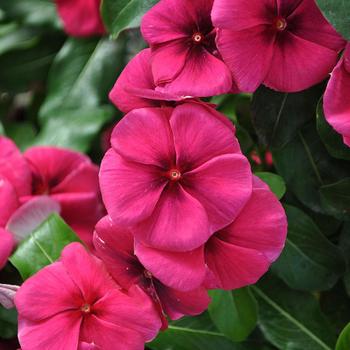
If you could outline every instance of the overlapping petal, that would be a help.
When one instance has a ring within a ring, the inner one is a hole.
[[[0,269],[1,269],[5,266],[10,255],[15,245],[15,242],[13,237],[11,233],[7,231],[2,228],[0,228]]]

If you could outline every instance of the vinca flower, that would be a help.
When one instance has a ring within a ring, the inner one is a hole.
[[[338,54],[344,46],[345,42],[342,38],[328,22],[321,13],[314,0],[215,0],[213,6],[212,17],[214,25],[219,28],[217,40],[217,45],[220,53],[231,71],[238,86],[243,91],[254,92],[261,83],[277,91],[292,92],[306,89],[324,80],[332,70],[337,61]]]

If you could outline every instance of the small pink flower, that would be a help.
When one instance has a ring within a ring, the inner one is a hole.
[[[205,288],[197,285],[193,288],[186,288],[178,290],[171,287],[172,283],[168,286],[162,282],[162,278],[155,278],[140,262],[134,254],[134,242],[132,234],[124,228],[120,228],[113,223],[111,219],[107,216],[100,221],[97,225],[94,237],[94,244],[98,255],[105,263],[107,268],[116,281],[124,288],[128,289],[134,284],[140,285],[142,289],[150,295],[158,309],[163,321],[163,329],[168,325],[162,313],[167,314],[170,318],[174,320],[186,315],[198,315],[207,309],[209,302],[209,298]],[[199,267],[195,260],[189,256],[183,261],[176,261],[178,268],[176,275],[178,277],[182,270],[187,271],[191,269],[191,275],[194,280],[195,285],[199,279],[204,280],[205,272],[204,266]],[[174,258],[177,253],[173,253]],[[186,266],[185,270],[182,266]]]
[[[137,239],[151,246],[173,251],[189,251],[201,246],[216,231],[230,224],[238,214],[251,195],[252,176],[248,160],[241,154],[238,142],[231,127],[219,117],[216,111],[199,104],[187,103],[173,108],[145,108],[132,111],[115,127],[111,141],[113,146],[106,154],[101,164],[100,179],[102,194],[108,213],[117,225],[131,226],[133,233]]]
[[[15,301],[19,316],[19,326],[18,337],[23,350],[49,350],[110,349],[112,344],[118,344],[118,348],[130,350],[143,350],[145,342],[154,339],[161,325],[159,317],[150,298],[137,286],[132,287],[128,293],[124,293],[107,272],[102,262],[96,258],[88,254],[80,244],[74,243],[65,248],[59,261],[47,266],[25,282],[16,294]]]
[[[63,22],[65,31],[70,35],[78,37],[85,37],[97,35],[102,35],[106,32],[100,15],[100,8],[101,0],[55,0],[58,12],[60,17]]]
[[[329,81],[324,97],[324,110],[327,121],[332,125],[335,130],[343,136],[344,143],[350,147],[350,70],[350,43],[348,43],[343,56],[334,70]]]
[[[255,91],[261,83],[269,87],[280,91],[291,92],[303,90],[325,79],[336,63],[338,53],[344,46],[344,41],[323,16],[314,0],[215,0],[212,15],[214,25],[219,28],[217,43],[219,51],[232,72],[239,88],[244,91]]]
[[[150,45],[152,52],[152,70],[155,83],[159,91],[185,96],[203,97],[226,93],[232,88],[232,78],[229,70],[220,58],[215,45],[216,30],[212,24],[210,15],[213,4],[212,0],[162,0],[143,17],[141,28],[144,38]]]
[[[208,268],[205,283],[206,288],[215,289],[219,288],[228,290],[240,288],[255,283],[268,269],[272,262],[276,260],[284,247],[287,230],[287,222],[284,210],[278,200],[265,184],[255,177],[252,196],[235,221],[227,227],[214,234],[206,244],[192,252],[178,253],[172,253],[159,250],[137,243],[135,249],[135,253],[145,268],[164,283],[173,287],[193,288],[203,283],[202,270]]]

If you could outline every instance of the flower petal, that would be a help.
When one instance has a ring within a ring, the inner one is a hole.
[[[216,0],[214,3],[212,13],[212,19],[215,26],[221,29],[226,29],[234,31],[238,31],[251,28],[260,25],[271,23],[271,18],[273,13],[276,13],[276,6],[274,0],[252,0],[248,1],[244,0]]]
[[[282,206],[270,189],[264,188],[258,185],[254,186],[252,195],[247,204],[234,222],[218,234],[218,237],[231,244],[241,247],[253,249],[262,253],[266,256],[271,263],[275,261],[279,256],[284,246],[287,233],[287,221],[285,212]]]
[[[113,221],[119,224],[121,223],[126,225],[138,222],[147,218],[151,215],[154,210],[163,190],[166,185],[166,177],[162,178],[160,174],[160,170],[155,166],[126,161],[111,148],[106,154],[101,164],[100,177],[100,183],[103,200],[107,210]]]
[[[231,90],[233,82],[231,72],[223,61],[209,53],[205,48],[194,48],[188,54],[186,62],[181,71],[177,76],[173,77],[171,81],[165,83],[162,87],[158,87],[157,91],[169,94],[176,94],[182,96],[190,96],[203,97],[217,95],[227,93]]]
[[[169,164],[174,158],[174,143],[169,124],[169,120],[172,109],[164,108],[145,108],[131,111],[118,123],[113,132],[111,139],[112,146],[116,152],[126,159],[135,162],[167,168]]]
[[[206,244],[206,261],[209,268],[215,278],[215,283],[208,284],[207,287],[214,289],[220,288],[226,290],[238,289],[239,288],[256,283],[264,273],[266,273],[270,265],[270,263],[263,253],[252,249],[240,247],[223,241],[215,236]]]
[[[334,67],[337,61],[338,53],[335,51],[326,47],[303,39],[289,32],[285,32],[277,42],[275,48],[270,69],[263,83],[267,86],[278,91],[289,92],[297,92],[308,88],[324,80]]]
[[[234,153],[240,153],[240,148],[237,140],[234,134],[234,130],[217,117],[217,112],[209,109],[201,105],[193,103],[185,103],[175,108],[170,120],[171,127],[173,132],[177,157],[176,163],[180,168],[183,173],[194,169],[214,157],[225,154]]]
[[[184,253],[178,252],[169,252],[148,247],[140,243],[135,244],[135,253],[145,268],[151,272],[153,276],[169,287],[182,291],[188,291],[199,287],[203,283],[206,273],[206,267],[204,261],[204,251],[203,246],[192,251]]]
[[[96,226],[94,237],[94,245],[98,255],[104,262],[109,272],[118,283],[125,289],[129,289],[132,284],[138,283],[144,270],[134,253],[134,240],[132,235],[129,231],[114,224],[110,217],[107,216],[102,219],[99,222]]]
[[[242,31],[234,31],[223,29],[218,30],[217,44],[218,49],[224,61],[228,66],[233,74],[234,80],[241,91],[250,92],[254,92],[264,80],[270,68],[274,49],[275,35],[269,25],[258,25],[249,29]]]
[[[13,237],[11,233],[1,228],[0,229],[0,270],[5,266],[11,253],[15,246],[15,242]]]
[[[136,238],[145,244],[155,248],[173,251],[190,251],[196,249],[209,239],[212,233],[209,231],[209,227],[207,215],[202,205],[194,198],[185,191],[180,185],[175,184],[165,189],[154,211],[150,217],[133,228],[133,232]]]
[[[15,144],[10,139],[0,136],[0,175],[9,181],[15,189],[18,196],[27,195],[31,192],[31,176],[30,169],[26,161]]]
[[[157,282],[156,286],[159,297],[161,301],[162,306],[165,312],[172,320],[176,320],[180,318],[185,315],[191,316],[195,316],[200,314],[208,308],[210,300],[206,288],[200,287],[192,291],[184,292],[178,291],[174,289],[161,285]]]
[[[11,216],[16,210],[18,208],[19,204],[16,191],[9,181],[7,181],[4,177],[0,176],[0,201],[1,205],[0,214],[0,227],[5,227],[8,221]]]
[[[345,97],[350,95],[350,73],[345,66],[345,59],[350,59],[350,45],[348,45],[344,55],[332,73],[331,78],[327,86],[324,98],[324,108],[325,116],[327,120],[337,132],[344,136],[345,144],[350,137],[350,99]]]
[[[82,318],[79,311],[71,312],[73,311],[65,311],[67,312],[60,313],[40,322],[33,322],[19,316],[19,327],[18,336],[21,347],[22,350],[40,349],[41,350],[76,350],[78,347],[79,335]],[[31,299],[28,303],[32,303]]]
[[[198,168],[183,175],[183,182],[184,189],[200,202],[206,210],[209,219],[210,231],[214,232],[230,224],[237,216],[247,202],[252,192],[252,175],[249,162],[246,157],[240,154],[227,154],[212,159],[202,165]]]

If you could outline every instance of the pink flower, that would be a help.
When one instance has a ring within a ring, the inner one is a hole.
[[[210,16],[213,0],[162,0],[143,17],[141,28],[145,40],[149,43],[152,50],[152,70],[155,83],[159,91],[185,96],[203,97],[226,93],[232,88],[232,78],[229,70],[220,58],[215,45],[216,32],[212,24]]]
[[[140,262],[134,254],[134,242],[132,234],[124,228],[116,226],[107,215],[97,224],[94,238],[94,242],[97,253],[101,259],[105,262],[107,268],[116,281],[125,289],[129,289],[132,285],[137,284],[152,297],[154,303],[158,308],[160,314],[163,320],[163,328],[166,328],[167,322],[162,313],[166,314],[172,319],[177,319],[185,315],[197,315],[206,310],[210,301],[206,289],[202,286],[196,286],[192,289],[188,288],[177,290],[168,285],[163,284],[162,279],[155,278]],[[177,261],[178,266],[177,277],[181,271],[181,266],[186,265],[187,269],[192,269],[192,276],[197,282],[198,279],[204,280],[205,268],[199,270],[195,264],[192,266],[193,259],[190,258],[185,261]]]
[[[59,261],[43,269],[25,282],[16,294],[15,301],[19,316],[19,330],[18,335],[22,350],[51,350],[110,349],[112,344],[118,344],[118,349],[131,350],[144,350],[144,342],[153,339],[156,335],[161,325],[159,317],[149,297],[137,285],[130,289],[128,293],[124,293],[107,272],[102,262],[96,258],[88,254],[80,244],[74,243],[65,248]]]
[[[336,63],[338,53],[344,46],[344,41],[323,16],[314,0],[215,0],[212,15],[214,25],[219,28],[217,43],[219,51],[232,72],[239,88],[244,91],[255,91],[261,83],[269,87],[280,91],[291,92],[303,90],[325,79]]]
[[[252,176],[248,160],[242,155],[233,129],[226,124],[216,111],[199,104],[187,103],[173,108],[145,108],[132,111],[115,127],[111,141],[113,146],[106,154],[101,164],[100,179],[102,194],[108,213],[117,225],[132,227],[132,231],[137,239],[151,246],[172,251],[188,251],[201,246],[216,231],[230,224],[236,217],[251,195]]]
[[[255,283],[268,269],[272,262],[276,260],[284,247],[287,230],[287,222],[285,213],[283,208],[275,196],[261,180],[254,178],[254,184],[252,196],[237,218],[232,224],[213,235],[206,244],[194,251],[182,253],[172,253],[148,247],[141,244],[136,244],[135,253],[143,265],[156,278],[161,279],[163,283],[174,287],[193,288],[203,283],[203,279],[198,278],[204,268],[208,268],[205,283],[206,287],[213,289],[219,288],[228,290],[240,288]]]
[[[101,0],[55,0],[56,2],[57,10],[62,21],[63,22],[65,31],[70,35],[78,37],[85,37],[97,35],[102,35],[106,32],[100,15],[100,8]]]
[[[345,50],[344,55],[332,73],[331,78],[328,84],[324,97],[324,110],[327,121],[332,125],[335,130],[343,136],[344,143],[350,147],[350,98],[349,100],[350,92],[350,43],[348,43]]]

